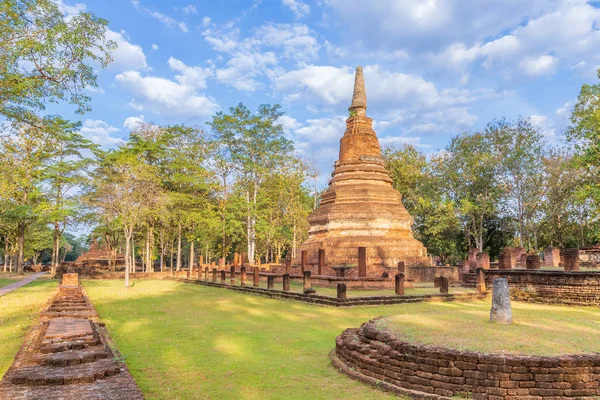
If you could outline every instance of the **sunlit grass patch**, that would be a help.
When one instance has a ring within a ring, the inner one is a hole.
[[[37,318],[43,307],[49,299],[57,284],[56,281],[39,279],[12,292],[0,297],[0,377],[4,374],[12,362],[15,355],[22,343],[24,337],[31,325]]]

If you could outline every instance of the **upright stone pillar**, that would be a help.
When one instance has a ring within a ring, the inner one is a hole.
[[[209,268],[207,267],[206,266],[204,272],[205,272],[204,276],[204,280],[207,281],[208,281]]]
[[[492,305],[490,313],[490,322],[496,322],[502,324],[512,324],[512,313],[509,288],[507,278],[498,278],[493,281]]]
[[[470,249],[469,251],[468,258],[468,262],[470,271],[472,271],[476,269],[477,267],[477,259],[476,259],[478,251],[477,249]]]
[[[224,284],[225,284],[226,280],[226,272],[224,269],[220,271],[221,273],[221,283]]]
[[[186,274],[186,279],[190,279],[190,269],[189,269],[185,272]]]
[[[235,274],[236,268],[233,264],[230,268],[230,285],[235,285],[236,280],[235,278]]]
[[[337,286],[337,298],[340,299],[346,299],[347,293],[346,295],[347,289],[347,288],[345,284],[343,283],[338,283]]]
[[[246,286],[246,268],[245,266],[241,266],[240,269],[240,285],[242,286]]]
[[[359,247],[358,250],[358,276],[361,277],[366,277],[367,275],[367,268],[366,251],[366,247]]]
[[[506,248],[499,255],[499,269],[502,270],[510,270],[516,266],[516,264],[513,253],[511,250]]]
[[[476,288],[479,294],[480,293],[485,293],[486,291],[485,274],[485,270],[482,268],[477,268],[476,271]]]
[[[529,270],[536,270],[540,269],[540,259],[538,255],[527,255],[526,260],[526,269]]]
[[[269,275],[267,278],[267,288],[270,289],[274,289],[274,286],[275,276]]]
[[[204,256],[202,255],[200,255],[199,260],[199,266],[202,267],[204,266]]]
[[[439,288],[440,286],[440,277],[436,277],[438,276],[434,277],[434,288]]]
[[[558,248],[552,247],[548,247],[545,249],[544,256],[544,266],[547,267],[557,267],[559,266],[561,261],[560,258],[560,251]]]
[[[571,248],[566,250],[565,248],[563,258],[563,263],[565,271],[579,271],[580,269],[579,250],[575,248]]]
[[[225,269],[225,258],[223,257],[221,257],[219,261],[219,268],[223,270]]]
[[[306,294],[313,294],[317,292],[312,288],[311,283],[311,271],[305,271],[303,275],[303,293]]]
[[[301,273],[303,274],[305,270],[306,272],[308,261],[308,251],[304,250],[302,251],[301,252]]]
[[[478,268],[482,268],[486,270],[490,269],[490,263],[489,254],[484,252],[479,252],[481,253],[477,253],[476,260],[476,267]]]
[[[283,291],[289,292],[290,290],[290,275],[286,273],[286,274],[283,275]]]
[[[216,283],[217,281],[217,268],[213,268],[212,271],[212,282]]]
[[[217,262],[213,261],[211,263],[211,269],[215,269],[216,267],[216,263]]]
[[[318,252],[318,275],[322,275],[322,270],[325,265],[325,249],[319,249]]]
[[[253,287],[259,287],[260,285],[260,274],[259,276],[260,269],[258,266],[254,266],[253,271]]]
[[[447,277],[439,277],[439,285],[440,293],[443,294],[448,294],[449,292],[449,281]]]
[[[399,263],[398,261],[398,271],[399,273],[403,273],[404,275],[405,271],[405,263],[404,261],[400,261]]]
[[[395,275],[395,291],[396,295],[403,296],[404,294],[404,286],[405,274],[401,272],[400,272]]]
[[[288,273],[290,272],[291,266],[291,260],[290,258],[286,258],[285,263],[285,272]]]
[[[239,253],[235,252],[234,255],[234,259],[233,263],[234,267],[238,267],[239,265]]]

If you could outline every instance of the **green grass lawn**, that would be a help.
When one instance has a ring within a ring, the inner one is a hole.
[[[84,281],[85,288],[147,399],[374,399],[397,399],[339,374],[331,365],[327,355],[335,347],[335,339],[345,328],[357,326],[368,318],[400,311],[400,307],[366,307],[351,309],[337,309],[243,294],[227,290],[171,281],[136,281],[134,286],[128,290],[124,289],[122,281]]]
[[[417,314],[409,312],[388,317],[378,322],[381,327],[397,333],[399,338],[411,341],[454,348],[460,350],[473,350],[490,353],[548,355],[600,352],[600,341],[594,339],[600,335],[600,309],[591,307],[568,307],[512,302],[514,324],[508,325],[489,324],[490,303],[474,302],[465,304],[440,303]]]
[[[12,292],[0,297],[0,376],[3,375],[11,364],[14,357],[21,345],[24,337],[30,326],[35,321],[43,307],[49,299],[54,289],[56,288],[57,282],[38,278],[39,279]]]
[[[3,273],[5,272],[0,272],[0,288],[16,282],[21,279],[22,279],[26,276],[24,275],[18,275],[14,273],[9,272]]]

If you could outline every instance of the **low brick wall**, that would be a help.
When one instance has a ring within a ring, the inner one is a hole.
[[[459,267],[455,266],[443,267],[445,266],[435,267],[414,266],[406,267],[406,276],[407,280],[411,280],[416,283],[425,282],[433,282],[435,277],[445,277],[449,279],[449,282],[456,282],[460,281]]]
[[[518,270],[486,270],[486,286],[490,287],[496,278],[507,278],[513,298],[524,301],[577,305],[600,306],[600,272],[570,271]],[[475,285],[475,274],[469,274],[464,276],[466,285]]]
[[[600,395],[600,354],[570,355],[555,357],[522,356],[514,355],[492,355],[414,344],[397,339],[393,334],[380,330],[375,326],[376,320],[372,320],[357,328],[346,329],[336,340],[336,347],[331,356],[334,366],[350,377],[391,392],[416,398],[435,399],[448,399],[453,396],[465,396],[476,400],[485,399],[525,399],[536,400],[544,398],[567,399],[591,398]]]
[[[362,306],[383,305],[426,302],[470,301],[484,298],[486,296],[475,293],[453,294],[442,294],[407,296],[397,296],[393,295],[387,296],[351,297],[343,299],[315,294],[312,295],[295,292],[272,289],[256,288],[251,286],[251,281],[247,282],[247,286],[240,286],[220,283],[220,281],[212,282],[211,278],[207,281],[203,280],[167,277],[165,279],[187,283],[191,283],[232,290],[249,294],[264,296],[271,298],[283,299],[336,307],[347,307]]]

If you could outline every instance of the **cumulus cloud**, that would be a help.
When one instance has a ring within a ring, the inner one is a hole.
[[[282,5],[290,9],[294,14],[296,19],[302,18],[310,14],[310,6],[298,0],[282,0]]]
[[[139,125],[145,122],[143,114],[139,116],[131,116],[125,119],[124,124],[123,122],[123,127],[129,129],[130,131],[135,129]]]
[[[110,148],[125,142],[121,139],[110,135],[119,131],[119,129],[101,120],[86,119],[82,125],[80,132],[85,138],[105,148]]]
[[[186,84],[161,77],[153,76],[143,76],[137,71],[127,71],[117,75],[115,79],[120,85],[131,93],[136,98],[129,104],[139,110],[144,109],[148,109],[158,115],[173,117],[206,117],[213,114],[218,108],[216,101],[212,97],[199,94],[196,87]],[[185,76],[187,75],[181,75],[181,81],[187,82]],[[197,85],[198,81],[190,79],[190,81]]]
[[[187,5],[181,9],[186,14],[196,14],[197,12],[197,8],[193,5],[189,4],[191,5]]]
[[[106,30],[106,37],[107,39],[115,41],[118,47],[112,53],[114,61],[109,66],[110,68],[122,71],[134,69],[132,70],[142,69],[147,67],[146,57],[142,49],[139,45],[133,44],[129,42],[125,31],[115,32],[111,30]]]
[[[206,89],[206,82],[207,78],[212,77],[214,72],[209,68],[203,68],[195,66],[188,66],[181,61],[171,56],[168,61],[169,68],[174,71],[179,72],[179,74],[175,75],[175,79],[182,85],[188,86],[199,89]]]

